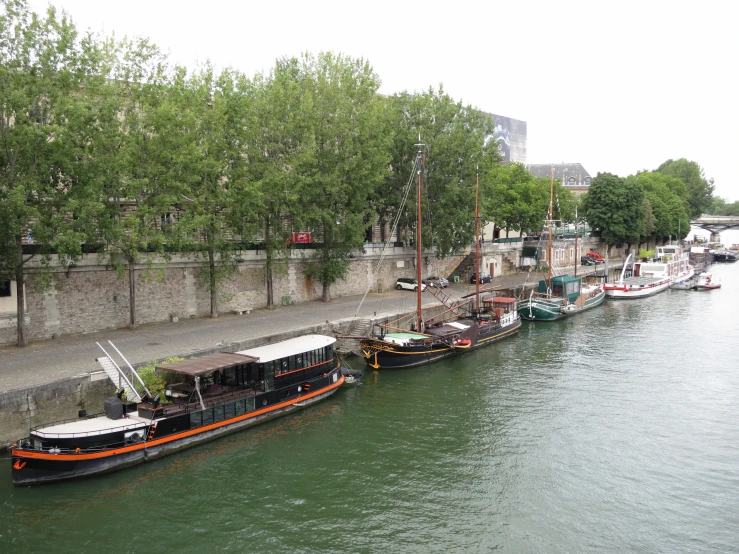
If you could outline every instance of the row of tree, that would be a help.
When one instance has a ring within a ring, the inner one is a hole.
[[[16,280],[18,296],[18,342],[25,345],[24,282],[30,260],[58,255],[61,263],[70,266],[86,251],[100,251],[117,269],[130,271],[130,324],[136,324],[134,267],[143,252],[184,252],[203,259],[202,277],[211,293],[211,315],[218,315],[218,284],[236,270],[239,247],[257,241],[266,253],[265,278],[268,305],[273,305],[273,275],[286,267],[286,239],[292,230],[311,230],[321,245],[307,272],[322,284],[324,299],[329,300],[329,286],[347,273],[349,254],[364,243],[367,228],[373,221],[398,219],[400,232],[412,230],[416,207],[403,202],[413,167],[419,135],[427,145],[425,171],[428,185],[423,200],[428,228],[423,241],[446,255],[472,240],[475,171],[489,172],[500,160],[494,143],[484,141],[492,122],[482,113],[451,99],[442,89],[384,97],[378,94],[380,79],[366,61],[328,53],[280,59],[268,74],[251,76],[206,65],[192,71],[170,64],[157,47],[146,40],[116,40],[87,33],[81,36],[68,16],[50,7],[45,14],[32,13],[25,0],[5,0],[0,15],[0,278]]]
[[[493,222],[507,231],[539,230],[548,210],[550,179],[536,179],[520,164],[501,165],[490,116],[450,98],[441,87],[420,93],[379,96],[380,79],[366,61],[329,53],[280,59],[269,73],[250,76],[205,65],[193,71],[171,65],[159,49],[146,40],[120,40],[79,33],[68,16],[50,7],[44,15],[31,12],[25,0],[3,0],[0,21],[0,279],[15,279],[18,293],[18,344],[26,344],[23,285],[30,260],[58,254],[61,264],[73,264],[84,251],[97,251],[123,273],[129,272],[131,326],[136,324],[134,267],[152,258],[141,254],[150,251],[166,258],[172,250],[202,258],[202,277],[211,295],[211,315],[218,315],[218,286],[237,269],[240,248],[257,242],[266,253],[265,276],[267,306],[274,305],[273,277],[287,268],[286,244],[291,231],[310,230],[320,245],[307,272],[323,285],[323,300],[329,300],[330,285],[347,274],[349,255],[364,244],[369,226],[376,222],[398,221],[397,237],[413,237],[416,205],[406,200],[419,146],[424,152],[423,243],[445,257],[473,241],[475,182],[479,174],[482,223]],[[639,238],[671,233],[676,220],[687,233],[690,214],[703,205],[682,206],[693,201],[692,185],[678,186],[682,176],[666,181],[640,174],[623,180],[606,174],[594,179],[586,216],[591,225],[603,228],[606,240],[621,243],[636,228]],[[557,182],[555,218],[574,222],[578,200]],[[623,224],[612,220],[614,201],[644,188],[638,210],[623,214]],[[601,192],[612,179],[614,190]],[[675,193],[667,202],[664,191]]]
[[[583,210],[590,226],[601,230],[602,239],[609,245],[624,243],[628,246],[641,244],[651,239],[662,240],[686,237],[690,231],[690,222],[707,211],[713,200],[713,180],[707,180],[698,164],[684,159],[666,161],[655,171],[644,171],[624,178],[608,173],[600,173],[592,180],[588,193],[582,198]]]

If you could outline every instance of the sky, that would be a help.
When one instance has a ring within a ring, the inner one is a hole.
[[[218,67],[232,67],[248,75],[271,70],[277,58],[330,51],[368,60],[382,81],[381,94],[420,91],[441,85],[451,97],[487,112],[527,121],[527,163],[581,163],[593,177],[600,171],[624,176],[655,168],[668,159],[686,158],[698,163],[715,183],[715,194],[731,202],[739,200],[739,179],[733,159],[739,152],[739,95],[736,88],[739,35],[733,28],[739,9],[731,0],[697,2],[652,0],[608,2],[582,1],[438,1],[412,2],[377,0],[362,2],[320,0],[271,2],[140,0],[30,0],[31,9],[42,12],[49,3],[66,10],[79,29],[119,36],[146,36],[168,54],[171,61],[191,67],[208,59]]]

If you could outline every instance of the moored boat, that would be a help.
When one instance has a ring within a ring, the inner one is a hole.
[[[736,251],[723,249],[724,250],[718,250],[713,252],[713,258],[715,262],[728,263],[733,263],[739,259],[739,252]]]
[[[688,256],[678,245],[657,246],[655,259],[643,259],[633,264],[631,277],[624,276],[631,258],[631,253],[627,258],[618,281],[604,283],[604,287],[607,297],[613,299],[633,299],[647,297],[664,291],[676,283],[692,279],[695,273]]]
[[[605,293],[601,285],[597,284],[584,285],[579,277],[574,277],[567,274],[539,281],[538,291],[531,293],[528,298],[522,301],[519,310],[523,319],[529,321],[555,321],[587,310],[601,305],[605,299]]]
[[[334,338],[321,335],[307,335],[278,343],[233,353],[220,353],[157,366],[168,378],[163,399],[161,393],[153,397],[128,362],[121,356],[130,370],[130,378],[106,351],[98,361],[119,390],[106,400],[103,412],[89,417],[82,413],[79,418],[33,427],[29,436],[10,446],[13,485],[34,485],[100,474],[143,463],[208,440],[255,425],[309,406],[332,395],[345,381],[333,351]]]
[[[695,285],[695,290],[708,290],[717,289],[721,287],[721,283],[720,279],[716,274],[705,272],[700,274],[697,278]]]
[[[583,285],[582,279],[576,276],[565,275],[553,276],[553,248],[552,244],[553,216],[553,210],[554,168],[552,172],[550,183],[550,199],[547,223],[548,229],[548,247],[547,252],[548,278],[540,280],[537,291],[532,291],[527,298],[523,298],[519,308],[522,319],[529,321],[556,321],[598,306],[603,303],[605,296],[603,288],[598,284]],[[577,231],[575,235],[577,251]]]
[[[422,322],[422,333],[397,329],[383,332],[388,327],[381,327],[381,333],[372,337],[359,337],[360,348],[369,366],[376,369],[396,369],[418,366],[496,342],[519,333],[521,325],[521,320],[518,314],[518,300],[512,297],[494,296],[482,301],[483,307],[479,312],[471,312],[467,317],[456,317],[452,320],[436,322],[431,318]],[[467,309],[465,305],[460,310]]]
[[[377,327],[378,331],[367,337],[346,337],[359,340],[359,346],[367,365],[375,369],[393,369],[414,367],[474,349],[520,333],[521,321],[518,312],[518,299],[505,296],[494,296],[481,300],[480,279],[475,279],[474,307],[471,300],[460,302],[449,302],[450,296],[439,287],[430,287],[427,291],[434,295],[446,309],[432,317],[424,317],[421,299],[422,290],[418,287],[416,312],[400,320],[414,318],[410,329],[401,328],[402,322],[391,322]],[[421,227],[421,194],[423,153],[420,148],[414,164],[417,173],[416,210],[416,282],[421,283]],[[475,207],[476,228],[475,237],[475,275],[479,275],[479,206],[476,198]],[[476,184],[476,197],[479,190],[479,180]]]

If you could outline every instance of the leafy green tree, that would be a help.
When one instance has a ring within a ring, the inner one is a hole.
[[[592,229],[601,229],[601,237],[609,245],[624,243],[632,244],[638,243],[643,235],[646,222],[645,205],[644,201],[645,195],[642,186],[634,180],[628,181],[609,173],[599,173],[592,181],[587,195],[583,200],[583,206],[587,220]]]
[[[181,242],[193,253],[207,262],[202,272],[210,294],[210,317],[218,317],[218,285],[224,280],[231,277],[237,269],[238,254],[234,244],[234,236],[246,232],[246,225],[235,216],[236,197],[235,192],[239,187],[239,179],[246,179],[243,137],[244,127],[248,122],[242,77],[229,69],[217,74],[209,64],[188,76],[184,68],[177,68],[169,93],[178,111],[176,135],[184,142],[174,151],[169,178],[182,185],[183,212],[178,226],[181,240],[190,237],[189,241]],[[246,205],[239,210],[250,211]]]
[[[672,237],[684,238],[689,231],[690,223],[684,185],[680,180],[658,172],[643,171],[626,178],[626,182],[636,184],[644,190],[646,204],[644,213],[649,215],[645,221],[643,240],[652,237],[659,240],[665,240]]]
[[[705,211],[709,209],[714,188],[713,179],[706,179],[702,168],[695,162],[683,158],[678,160],[668,160],[659,166],[656,171],[660,173],[680,179],[687,187],[689,210],[688,214],[691,219],[699,218]]]
[[[101,105],[95,131],[90,138],[92,169],[87,178],[90,195],[97,199],[96,218],[91,228],[98,240],[106,246],[104,254],[121,275],[127,269],[129,285],[129,326],[136,327],[136,265],[142,262],[141,252],[155,252],[166,257],[164,245],[172,236],[172,226],[176,221],[173,206],[177,198],[170,189],[171,180],[167,176],[173,134],[168,129],[177,118],[177,113],[167,101],[166,88],[166,60],[157,47],[142,38],[134,41],[125,40],[119,42],[108,40],[103,51],[106,61],[105,79],[102,84],[88,94],[88,102]]]
[[[29,262],[38,255],[47,264],[52,253],[57,252],[62,263],[70,264],[80,256],[86,237],[86,220],[91,214],[84,176],[87,161],[86,138],[90,136],[90,111],[83,90],[97,70],[98,46],[90,36],[80,40],[73,24],[65,14],[60,14],[51,6],[44,15],[33,14],[24,0],[6,0],[0,9],[0,105],[0,216],[3,232],[0,267],[17,282],[17,330],[19,347],[27,344],[25,321],[25,275]]]
[[[424,170],[424,190],[422,200],[424,248],[433,246],[439,255],[445,256],[466,246],[473,240],[475,230],[474,211],[476,174],[481,175],[481,191],[488,186],[485,181],[491,170],[500,161],[495,142],[485,140],[492,125],[489,116],[471,107],[455,101],[440,87],[420,94],[400,93],[388,100],[389,111],[392,116],[395,133],[392,149],[391,172],[381,193],[380,212],[391,218],[401,206],[407,184],[410,180],[417,149],[414,145],[420,139],[426,146]],[[415,203],[409,202],[401,216],[401,225],[405,228],[413,228],[416,217]],[[488,213],[483,211],[481,225],[484,225]]]
[[[379,78],[367,62],[329,53],[323,53],[315,57],[305,54],[300,61],[301,80],[307,81],[303,115],[310,131],[303,140],[303,148],[308,150],[299,158],[297,192],[299,200],[293,213],[296,224],[302,228],[316,230],[323,244],[309,266],[307,273],[323,285],[322,300],[330,301],[330,285],[345,276],[348,269],[348,260],[353,250],[363,247],[368,225],[376,217],[369,203],[375,189],[382,183],[388,170],[388,142],[390,134],[383,124],[382,103],[377,91],[380,84]]]
[[[307,124],[306,114],[310,112],[312,102],[310,81],[302,70],[299,60],[295,58],[278,59],[275,66],[267,79],[256,78],[253,87],[253,115],[251,140],[247,141],[249,145],[248,183],[246,189],[238,191],[239,197],[248,197],[259,222],[265,254],[265,280],[267,287],[267,307],[271,308],[275,306],[273,280],[276,273],[287,271],[287,247],[292,229],[284,225],[286,217],[299,206],[298,187],[301,177],[298,168],[310,162],[312,154],[310,128]],[[242,206],[243,202],[237,201],[237,205]]]
[[[539,230],[546,217],[550,195],[550,184],[549,179],[536,179],[520,162],[511,164],[495,166],[488,172],[485,193],[482,208],[486,220],[495,221],[500,226],[506,229],[506,237],[510,230],[520,231]]]

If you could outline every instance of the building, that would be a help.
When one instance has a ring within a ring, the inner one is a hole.
[[[527,170],[537,178],[550,177],[552,167],[554,167],[554,178],[560,181],[562,185],[571,190],[575,195],[579,196],[585,193],[590,185],[591,177],[585,168],[579,163],[561,163],[559,164],[530,164],[526,165]]]

